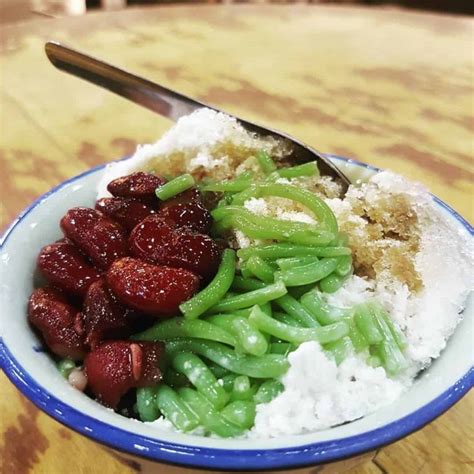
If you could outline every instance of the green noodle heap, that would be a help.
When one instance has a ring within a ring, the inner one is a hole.
[[[213,231],[216,236],[225,237],[230,230],[238,230],[251,239],[261,239],[270,243],[237,250],[224,249],[218,273],[206,288],[179,307],[183,315],[160,322],[134,337],[134,341],[166,341],[166,357],[163,382],[155,387],[137,389],[137,409],[142,421],[153,421],[162,415],[184,433],[201,426],[206,433],[226,437],[237,437],[253,426],[257,404],[269,402],[284,389],[280,379],[289,367],[287,355],[305,341],[317,341],[339,365],[350,352],[367,354],[367,361],[372,366],[382,366],[389,375],[395,375],[406,367],[404,338],[382,306],[375,301],[369,301],[349,309],[329,306],[322,294],[335,292],[352,273],[352,258],[347,237],[339,232],[336,219],[330,208],[313,193],[290,184],[277,183],[278,177],[291,178],[318,175],[315,162],[278,170],[270,157],[262,152],[257,157],[265,176],[259,180],[250,171],[233,180],[216,183],[206,183],[201,186],[201,192],[222,193],[222,197],[212,214],[215,222]],[[317,225],[254,215],[243,206],[247,199],[274,196],[295,201],[311,211],[317,219]],[[170,181],[165,193],[161,187],[161,199],[166,199],[192,185],[188,174]]]

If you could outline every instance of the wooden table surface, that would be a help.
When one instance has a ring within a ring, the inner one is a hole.
[[[473,220],[472,180],[473,170],[473,19],[386,9],[371,9],[306,5],[290,6],[240,5],[236,6],[158,7],[94,14],[79,18],[42,19],[3,26],[0,36],[1,84],[0,190],[2,227],[8,224],[23,207],[57,183],[92,166],[131,153],[137,144],[154,140],[170,126],[168,121],[102,90],[56,71],[46,59],[42,48],[46,39],[60,40],[225,109],[293,134],[320,150],[340,154],[394,170],[420,181],[469,219]],[[126,473],[134,471],[94,443],[61,426],[31,405],[0,373],[0,471],[11,474],[80,472],[85,473]],[[350,472],[363,473],[464,473],[473,472],[473,394],[468,395],[444,416],[420,431],[365,458]],[[166,474],[169,468],[162,467],[158,472]]]

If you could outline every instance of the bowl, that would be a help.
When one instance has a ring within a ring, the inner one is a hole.
[[[133,420],[125,418],[102,406],[67,384],[57,370],[53,361],[43,349],[41,343],[26,321],[27,302],[34,285],[36,257],[41,247],[61,237],[58,221],[69,208],[76,206],[94,206],[96,187],[104,171],[105,165],[100,165],[62,183],[41,197],[17,217],[1,240],[0,339],[0,364],[5,373],[21,392],[43,411],[70,428],[100,443],[130,456],[190,467],[231,471],[289,469],[337,461],[366,452],[395,441],[419,429],[440,415],[460,399],[474,384],[472,343],[474,336],[472,295],[467,302],[464,318],[455,331],[442,355],[418,377],[412,388],[397,401],[361,419],[326,430],[300,435],[258,440],[205,438],[164,430]],[[352,179],[365,179],[378,170],[363,163],[328,155]],[[472,236],[474,229],[450,207],[434,196],[436,204],[458,230]]]

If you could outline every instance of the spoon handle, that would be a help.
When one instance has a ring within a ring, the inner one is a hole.
[[[210,106],[148,80],[135,75],[90,56],[74,50],[59,43],[50,41],[45,44],[46,55],[54,66],[61,70],[111,91],[174,121],[193,112],[197,109],[205,107],[218,111],[215,107]],[[331,176],[339,180],[342,186],[341,195],[345,194],[350,182],[347,178],[330,160],[320,153],[286,134],[262,127],[254,123],[234,117],[246,130],[263,137],[270,136],[283,141],[289,141],[292,149],[291,162],[295,164],[316,160],[321,174]]]
[[[202,107],[214,108],[155,83],[130,73],[97,59],[74,50],[59,43],[50,41],[45,44],[45,52],[52,64],[59,69],[109,90],[174,121],[185,115],[189,114]]]

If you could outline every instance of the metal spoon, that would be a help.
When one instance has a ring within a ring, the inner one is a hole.
[[[166,117],[174,121],[200,108],[205,107],[220,111],[216,108],[193,99],[153,82],[135,75],[56,42],[46,42],[45,47],[45,52],[52,64],[59,69],[98,85]],[[321,174],[330,176],[338,180],[342,186],[342,194],[345,194],[350,183],[349,179],[326,157],[308,146],[283,133],[262,127],[251,122],[235,117],[240,124],[247,130],[263,137],[271,136],[279,140],[289,141],[292,152],[290,158],[291,162],[296,164],[311,161],[316,161]]]

